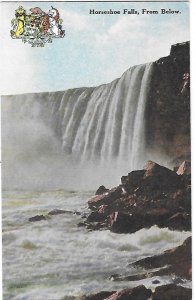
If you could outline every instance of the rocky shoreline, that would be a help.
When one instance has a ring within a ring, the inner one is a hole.
[[[126,176],[122,176],[120,185],[109,190],[103,186],[100,186],[95,195],[88,201],[89,215],[83,215],[79,212],[56,209],[51,211],[45,215],[38,215],[29,219],[30,222],[45,220],[49,219],[58,215],[73,214],[80,215],[84,221],[79,223],[78,226],[84,226],[89,230],[109,230],[117,234],[126,233],[133,233],[144,228],[149,228],[155,225],[161,228],[169,228],[170,230],[185,231],[191,231],[191,170],[190,163],[185,161],[179,166],[171,170],[152,161],[148,161],[143,170],[132,171]],[[141,259],[130,264],[129,267],[137,268],[137,273],[127,275],[113,274],[109,279],[115,281],[127,281],[127,288],[120,291],[103,291],[93,295],[79,297],[65,297],[64,300],[172,300],[188,300],[192,299],[192,293],[191,289],[181,286],[187,281],[191,281],[192,277],[191,267],[192,261],[191,249],[192,247],[190,236],[180,246],[166,251],[161,254]],[[151,277],[152,283],[157,286],[152,290],[140,285],[133,288],[128,288],[128,282],[139,281]],[[159,276],[171,276],[175,279],[172,284],[162,285],[159,279],[155,279]]]
[[[192,297],[192,293],[191,289],[185,288],[181,286],[178,286],[174,284],[169,284],[167,285],[159,286],[154,289],[156,290],[147,289],[145,286],[141,285],[134,288],[128,288],[118,292],[101,292],[93,295],[80,297],[81,298],[75,297],[64,298],[61,300],[190,300]]]
[[[91,212],[79,226],[85,226],[90,230],[100,230],[107,229],[118,234],[123,233],[133,233],[143,228],[149,228],[154,225],[156,225],[161,228],[167,227],[171,230],[187,231],[191,230],[191,175],[190,163],[185,161],[173,171],[149,160],[143,170],[133,171],[126,176],[121,177],[121,184],[108,191],[103,185],[97,191],[95,196],[88,201],[88,206]],[[125,276],[119,274],[115,274],[109,279],[117,281],[138,281],[147,278],[169,275],[175,276],[176,279],[174,284],[160,285],[153,290],[145,288],[143,285],[133,288],[129,288],[116,292],[102,292],[94,295],[84,296],[81,300],[149,300],[188,300],[192,299],[192,290],[179,285],[192,278],[191,269],[192,260],[191,253],[191,237],[189,237],[178,247],[168,250],[161,254],[139,260],[129,266],[143,268],[141,273]],[[153,284],[160,284],[160,280],[153,280]]]
[[[191,230],[191,185],[190,168],[189,163],[185,162],[178,168],[177,172],[161,166],[149,160],[143,170],[133,171],[126,176],[122,176],[120,185],[109,190],[101,186],[94,197],[88,201],[88,206],[91,212],[83,223],[79,224],[93,230],[106,229],[116,233],[133,233],[143,228],[149,228],[154,225],[162,228],[166,227],[172,230]]]

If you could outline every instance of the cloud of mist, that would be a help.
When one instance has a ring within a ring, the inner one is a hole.
[[[108,167],[101,165],[98,161],[90,162],[82,162],[64,153],[60,137],[56,134],[50,123],[46,121],[43,116],[43,107],[35,101],[28,103],[30,99],[24,103],[22,96],[15,97],[2,97],[2,181],[2,186],[3,190],[49,190],[60,189],[83,190],[96,190],[100,185],[104,184],[110,188],[120,183],[120,177],[130,171],[127,165],[122,166],[121,164],[117,165],[114,161]],[[45,113],[49,120],[50,116],[45,109]]]

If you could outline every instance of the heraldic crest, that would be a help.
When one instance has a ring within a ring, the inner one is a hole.
[[[52,38],[63,38],[65,35],[65,30],[62,29],[62,25],[63,21],[60,17],[59,11],[56,8],[52,7],[47,14],[38,7],[32,8],[30,10],[31,13],[27,14],[25,9],[21,5],[15,11],[15,19],[11,20],[12,29],[10,32],[12,39],[21,39],[25,43],[29,43],[33,47],[44,47],[45,43],[52,43]]]

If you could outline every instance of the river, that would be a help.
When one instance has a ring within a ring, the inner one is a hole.
[[[154,278],[146,279],[139,282],[116,282],[108,279],[112,274],[135,274],[138,270],[129,268],[128,264],[144,257],[156,254],[181,244],[190,234],[190,232],[179,232],[166,229],[160,229],[155,226],[149,229],[143,229],[133,234],[115,234],[107,230],[101,231],[89,231],[84,227],[78,227],[77,224],[82,221],[81,216],[88,211],[87,206],[87,201],[95,192],[71,191],[59,190],[57,191],[38,192],[16,191],[3,191],[2,199],[3,259],[3,288],[4,300],[53,300],[68,299],[72,296],[80,296],[105,290],[115,290],[138,285],[142,282],[147,287],[153,287],[152,282]],[[39,222],[29,222],[28,218],[40,214],[45,214],[56,208],[74,212],[79,211],[81,215],[69,213],[54,216]],[[170,276],[160,277],[160,284],[173,282],[174,278]],[[191,282],[186,282],[185,286],[190,286]]]

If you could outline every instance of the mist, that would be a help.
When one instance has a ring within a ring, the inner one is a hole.
[[[101,184],[109,188],[119,184],[121,176],[126,175],[131,171],[137,169],[142,169],[147,160],[154,157],[158,163],[158,154],[149,155],[145,147],[145,125],[144,114],[147,95],[152,69],[152,63],[131,68],[124,73],[122,77],[108,84],[93,88],[82,88],[52,93],[28,94],[2,97],[2,189],[7,190],[52,190],[56,189],[87,190],[96,190]]]

